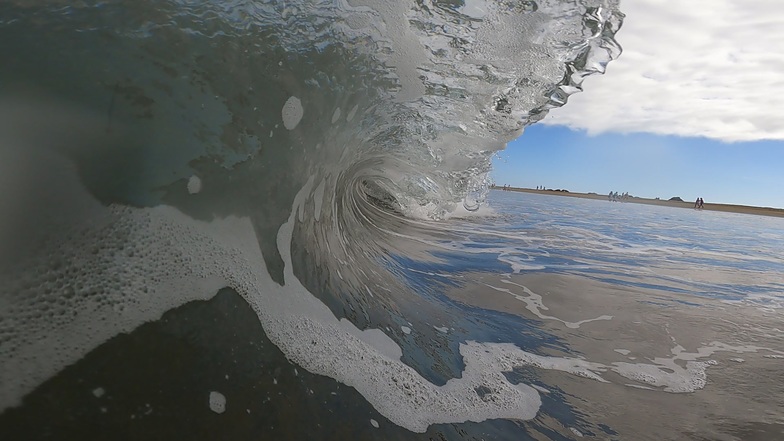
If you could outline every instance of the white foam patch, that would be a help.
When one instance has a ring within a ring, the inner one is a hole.
[[[284,127],[288,130],[293,130],[300,122],[304,114],[304,110],[299,98],[292,96],[291,95],[285,103],[282,109],[282,116]]]
[[[631,351],[624,349],[614,349],[614,351],[622,355],[628,355]]]
[[[698,348],[696,352],[688,352],[681,346],[676,344],[670,351],[674,355],[670,358],[657,357],[652,360],[653,364],[616,362],[611,369],[624,377],[656,387],[663,388],[664,392],[683,393],[692,392],[701,389],[705,386],[707,378],[706,368],[713,365],[717,364],[715,360],[697,361],[696,360],[709,357],[717,352],[731,352],[738,353],[757,352],[763,350],[769,351],[771,349],[747,345],[734,346],[715,341],[705,346]],[[677,363],[677,361],[685,362],[685,367],[681,367],[683,363]]]
[[[677,393],[693,392],[704,387],[707,380],[706,367],[716,363],[711,360],[704,362],[688,361],[685,368],[675,363],[674,359],[660,360],[661,365],[647,364],[634,364],[623,362],[613,363],[615,372],[626,378],[656,387],[663,387],[665,391]]]
[[[715,360],[695,361],[707,357],[717,352],[756,352],[762,350],[777,352],[770,349],[752,346],[733,346],[718,342],[713,342],[706,346],[700,348],[695,352],[686,352],[683,347],[677,345],[671,350],[673,358],[654,358],[652,363],[635,363],[617,362],[607,365],[576,358],[542,356],[526,352],[511,344],[481,344],[470,342],[461,346],[461,353],[465,359],[485,357],[496,360],[494,368],[503,371],[511,371],[514,367],[529,366],[545,369],[556,370],[602,382],[608,382],[600,374],[610,371],[646,385],[626,384],[626,386],[645,389],[660,388],[666,392],[679,393],[688,393],[704,388],[707,379],[706,368],[716,364]],[[764,357],[784,357],[776,354]],[[686,362],[683,368],[678,361]]]
[[[98,398],[102,397],[105,393],[105,391],[102,387],[98,387],[94,389],[93,388],[92,392],[95,397]]]
[[[226,399],[224,395],[219,392],[215,391],[211,391],[209,395],[209,406],[212,411],[218,414],[224,413],[226,409]]]
[[[532,387],[538,391],[545,394],[549,394],[550,392],[549,390],[543,387],[539,386],[535,384],[531,384],[531,388]]]
[[[654,388],[640,385],[638,384],[625,384],[625,386],[639,389],[646,390],[655,390]]]
[[[460,346],[460,352],[466,361],[470,360],[478,364],[485,364],[489,368],[504,372],[512,371],[515,367],[530,366],[551,370],[556,370],[602,382],[609,382],[597,374],[608,370],[607,366],[577,358],[556,357],[542,356],[524,351],[509,343],[482,344],[474,342],[469,342]]]
[[[380,427],[378,422],[374,419],[370,419],[370,422],[373,427],[378,429]]]
[[[545,265],[530,263],[525,262],[534,260],[530,258],[526,259],[518,255],[506,254],[500,254],[497,259],[501,262],[508,264],[511,267],[514,274],[518,274],[524,271],[537,271],[546,269]]]
[[[196,175],[192,175],[189,179],[187,185],[187,189],[190,194],[196,194],[200,192],[202,188],[202,182],[200,178]]]
[[[399,360],[402,356],[402,350],[392,339],[379,329],[372,329],[360,330],[349,321],[343,317],[340,321],[341,326],[346,332],[350,333],[375,349],[380,353],[393,360]]]
[[[411,329],[409,327],[405,326],[401,326],[401,329],[403,333],[407,335],[411,333]]]
[[[47,196],[33,195],[39,203],[34,209],[15,213],[22,222],[35,225],[40,234],[55,233],[44,242],[48,247],[35,256],[15,263],[18,267],[0,267],[0,300],[0,329],[5,330],[0,345],[0,411],[20,403],[23,396],[64,367],[75,362],[88,352],[115,335],[131,331],[144,322],[158,319],[163,312],[192,300],[207,300],[226,284],[216,260],[232,261],[238,257],[231,236],[239,219],[230,217],[214,228],[225,228],[224,237],[228,242],[220,247],[208,237],[201,236],[187,224],[169,222],[170,216],[184,216],[170,207],[158,207],[150,210],[113,206],[107,208],[88,195],[76,176],[73,166],[61,157],[38,158],[42,176],[56,177],[57,185]],[[207,241],[202,245],[192,241]]]
[[[331,120],[332,125],[333,124],[336,123],[339,119],[341,114],[341,110],[338,106],[333,113]]]
[[[448,333],[449,330],[448,327],[441,327],[433,326],[434,329],[442,333]]]

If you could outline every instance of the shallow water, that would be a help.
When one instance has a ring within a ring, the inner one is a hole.
[[[447,295],[475,307],[491,309],[538,321],[539,327],[555,336],[564,347],[549,346],[541,353],[562,357],[578,357],[603,366],[596,370],[610,384],[577,378],[556,371],[525,368],[515,369],[516,379],[537,382],[571,407],[577,420],[552,415],[556,425],[575,420],[577,430],[604,438],[601,428],[611,427],[619,439],[777,439],[784,431],[780,385],[776,381],[781,368],[784,333],[780,325],[784,260],[779,256],[784,225],[781,219],[541,195],[494,192],[490,200],[497,214],[469,236],[467,251],[482,248],[510,264],[501,274],[476,271],[464,276],[467,283]],[[548,419],[550,411],[545,400],[537,419]]]

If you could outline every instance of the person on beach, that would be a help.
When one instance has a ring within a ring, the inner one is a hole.
[[[704,203],[703,198],[700,197],[698,200],[699,204],[698,208],[701,209],[705,208],[704,207]]]
[[[700,199],[699,197],[695,200],[694,209],[697,209],[699,207]]]

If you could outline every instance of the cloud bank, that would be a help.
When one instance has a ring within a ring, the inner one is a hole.
[[[565,107],[552,111],[541,123],[566,126],[593,134],[608,132],[645,132],[658,134],[709,138],[727,142],[766,140],[784,140],[784,4],[779,0],[691,0],[684,2],[657,0],[625,0],[620,7],[627,16],[617,38],[624,50],[620,58],[609,64],[606,75],[590,77],[584,83],[584,92],[572,96]]]

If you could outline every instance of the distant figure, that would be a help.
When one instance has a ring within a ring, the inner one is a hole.
[[[703,209],[704,207],[704,203],[703,198],[700,197],[698,200],[698,207],[699,209]]]
[[[698,209],[700,204],[700,199],[699,197],[695,200],[694,209]]]
[[[608,195],[608,201],[612,201],[613,195],[613,191],[610,191]]]

